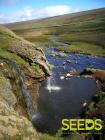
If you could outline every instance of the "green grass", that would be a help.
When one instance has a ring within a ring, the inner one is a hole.
[[[61,137],[57,136],[51,136],[47,134],[39,134],[39,140],[63,140]]]
[[[64,51],[68,53],[78,53],[91,55],[104,56],[105,56],[105,52],[103,48],[98,46],[98,45],[91,44],[83,42],[74,42],[70,45],[69,46],[69,47],[62,46],[58,46],[57,49],[60,51]]]
[[[105,107],[105,92],[101,92],[97,93],[94,97],[94,100],[89,104],[87,112],[90,113],[95,109],[95,105],[96,105],[100,108]],[[102,112],[104,115],[105,117],[105,113],[103,108]]]
[[[39,46],[45,48],[47,48],[54,45],[53,42],[51,42],[49,38],[50,38],[50,35],[44,35],[46,34],[38,36],[33,37],[35,36],[26,37],[24,36],[26,40],[30,41],[30,42],[34,43]]]
[[[56,57],[57,56],[57,52],[49,50],[47,50],[47,53],[51,55],[52,57]]]
[[[34,64],[30,67],[37,73],[41,73],[42,71],[42,70],[38,64]]]
[[[38,64],[33,64],[33,66],[30,66],[30,65],[27,59],[24,58],[19,55],[17,54],[19,53],[15,53],[14,51],[14,53],[8,50],[9,48],[13,47],[18,49],[22,49],[20,48],[23,47],[21,42],[26,43],[27,46],[27,42],[21,38],[17,36],[12,32],[6,28],[2,26],[0,26],[0,55],[1,57],[9,59],[15,62],[19,65],[25,65],[27,67],[33,68],[31,69],[33,70],[37,73],[41,73],[42,71],[42,70],[39,66]],[[24,50],[27,51],[29,50]]]
[[[7,51],[3,50],[0,48],[0,56],[2,56],[2,57],[10,59],[18,63],[18,64],[22,64],[23,65],[24,63],[24,66],[27,62],[23,59],[14,53],[11,53]]]
[[[59,35],[59,40],[66,43],[71,44],[73,42],[84,42],[97,45],[100,47],[103,47],[105,50],[105,32],[98,30],[96,31],[92,31],[78,32],[71,32],[67,33],[65,30],[66,33]]]
[[[88,108],[88,112],[91,112],[93,110],[95,102],[94,104],[93,100],[89,105]]]
[[[48,42],[49,40],[49,36],[43,35],[39,35],[41,36],[31,37],[25,38],[28,40],[32,42]]]
[[[40,73],[38,74],[42,73],[42,70],[38,64],[34,64],[31,66],[29,66],[28,62],[27,62],[19,56],[17,54],[8,52],[9,51],[3,50],[0,48],[0,56],[6,58],[7,58],[15,62],[20,65],[25,65],[31,68],[37,73]]]

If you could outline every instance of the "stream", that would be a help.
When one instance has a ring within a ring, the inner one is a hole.
[[[49,63],[56,66],[52,68],[53,75],[49,77],[44,81],[42,83],[41,87],[39,91],[39,96],[37,100],[37,110],[33,117],[33,123],[37,130],[43,132],[52,133],[50,134],[55,134],[60,127],[61,127],[61,123],[62,119],[67,118],[72,118],[77,117],[82,114],[85,110],[83,106],[83,101],[84,103],[85,99],[88,105],[92,100],[93,96],[98,92],[98,87],[97,89],[96,81],[91,78],[85,78],[81,77],[73,76],[69,78],[64,78],[64,75],[69,71],[73,69],[76,69],[76,71],[81,72],[86,68],[94,68],[101,69],[105,70],[105,58],[101,58],[97,57],[83,55],[73,54],[66,53],[65,57],[61,57],[59,53],[54,47],[50,47],[48,50],[58,53],[54,58],[50,53],[46,52],[46,56]],[[63,64],[67,61],[66,65]]]

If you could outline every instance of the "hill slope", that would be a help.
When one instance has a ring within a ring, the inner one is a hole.
[[[45,46],[49,46],[52,43],[50,39],[51,36],[54,35],[61,41],[70,45],[73,45],[72,49],[70,48],[68,48],[64,51],[74,52],[78,52],[95,55],[104,56],[105,56],[105,12],[105,8],[101,8],[103,9],[99,9],[87,11],[71,14],[44,19],[38,20],[34,20],[16,23],[5,25],[14,31],[19,35],[30,41],[40,44],[45,44]],[[64,48],[59,46],[58,50],[64,50]]]
[[[44,71],[47,75],[48,74],[50,73],[48,68],[46,64],[46,59],[44,54],[41,48],[38,47],[32,43],[31,43],[28,41],[27,41],[13,33],[13,32],[2,26],[0,26],[0,56],[2,56],[8,58],[12,58],[12,60],[14,60],[18,63],[25,63],[25,62],[30,64],[30,66],[36,64],[40,65],[40,66]]]

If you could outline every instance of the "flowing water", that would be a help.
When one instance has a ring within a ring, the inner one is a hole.
[[[57,91],[61,90],[61,87],[57,86],[57,84],[55,78],[54,78],[51,76],[47,78],[47,84],[46,89],[51,93],[53,91]]]
[[[83,103],[86,99],[88,105],[92,100],[93,96],[95,95],[98,90],[96,83],[92,78],[88,78],[78,77],[74,76],[70,78],[64,78],[64,74],[71,70],[75,68],[78,72],[80,72],[89,67],[92,68],[105,69],[105,58],[101,58],[83,55],[70,54],[66,54],[66,57],[60,57],[58,56],[54,57],[52,56],[48,53],[46,53],[46,56],[50,64],[52,64],[56,67],[52,68],[53,75],[49,77],[43,82],[39,91],[39,95],[37,105],[37,110],[34,116],[33,117],[33,123],[38,130],[42,132],[54,133],[58,132],[57,131],[61,126],[61,120],[64,118],[72,118],[77,117],[82,114],[85,110],[83,107]],[[65,65],[63,65],[65,61],[70,60],[71,61],[64,66]],[[50,50],[56,51],[56,49],[52,47]]]

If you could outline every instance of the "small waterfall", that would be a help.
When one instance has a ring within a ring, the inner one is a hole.
[[[55,79],[51,76],[47,78],[47,85],[46,89],[49,90],[50,94],[53,90],[61,90],[61,87],[57,86],[56,83]]]
[[[12,77],[13,75],[14,81],[15,82],[17,81],[17,83],[15,83],[17,87],[20,89],[18,89],[19,91],[19,95],[21,98],[21,99],[25,105],[26,107],[27,112],[31,120],[32,115],[33,115],[35,110],[34,109],[32,105],[32,102],[28,92],[27,92],[25,87],[24,84],[23,75],[22,77],[21,71],[18,65],[14,62],[6,58],[0,57],[1,62],[5,62],[8,66],[8,67],[11,72]]]

